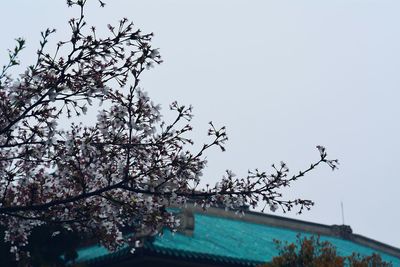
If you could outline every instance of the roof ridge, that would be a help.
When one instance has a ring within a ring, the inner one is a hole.
[[[200,207],[192,206],[188,206],[187,209],[190,209],[194,212],[206,215],[209,215],[222,218],[231,219],[253,223],[281,228],[290,229],[296,231],[308,232],[308,233],[328,236],[351,241],[364,246],[386,253],[395,257],[400,258],[400,249],[393,246],[362,235],[353,233],[350,226],[346,225],[329,225],[280,216],[253,211],[244,211],[244,215],[241,215],[234,211],[216,207],[211,207],[206,210]]]

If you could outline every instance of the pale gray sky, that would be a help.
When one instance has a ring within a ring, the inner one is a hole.
[[[99,29],[125,16],[146,32],[155,32],[154,46],[159,47],[165,63],[145,74],[142,86],[155,101],[162,104],[165,112],[169,103],[174,100],[195,106],[194,140],[201,143],[206,135],[207,122],[212,120],[218,125],[226,125],[230,139],[225,153],[214,150],[208,155],[209,165],[204,177],[212,182],[217,180],[228,167],[238,174],[246,174],[248,168],[268,168],[272,162],[286,161],[292,171],[300,170],[319,157],[314,145],[325,145],[332,158],[338,158],[342,164],[336,173],[323,166],[294,185],[286,192],[288,197],[310,198],[317,203],[312,210],[302,215],[291,213],[284,216],[326,224],[341,224],[340,201],[344,203],[345,223],[351,225],[354,232],[400,247],[399,229],[400,217],[399,208],[400,196],[399,192],[400,128],[398,121],[400,113],[400,15],[400,2],[384,0],[316,0],[276,1],[198,0],[194,1],[160,0],[108,0],[106,9],[99,9],[94,0],[87,13],[89,24],[94,24]],[[41,30],[51,26],[58,29],[57,38],[68,39],[67,21],[76,10],[66,8],[65,1],[37,0],[1,1],[1,24],[0,63],[6,63],[6,49],[14,46],[13,38],[21,36],[27,39],[27,48],[22,57],[23,63],[29,64],[33,62]]]

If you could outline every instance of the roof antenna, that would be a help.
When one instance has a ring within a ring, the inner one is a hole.
[[[342,225],[345,225],[344,214],[343,202],[341,200],[341,207],[342,221]]]

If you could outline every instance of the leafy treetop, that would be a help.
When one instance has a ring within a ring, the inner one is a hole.
[[[319,236],[303,237],[303,238],[298,234],[296,243],[291,243],[275,240],[275,243],[279,251],[279,255],[273,258],[271,262],[264,265],[261,267],[343,267],[387,267],[392,266],[392,264],[383,260],[379,254],[374,253],[369,256],[363,256],[354,252],[349,256],[342,256],[338,254],[334,245],[327,241],[321,241]]]

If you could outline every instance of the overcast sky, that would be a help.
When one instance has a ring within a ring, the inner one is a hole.
[[[109,0],[105,9],[97,8],[97,1],[92,0],[87,13],[89,24],[101,29],[123,17],[129,18],[145,32],[155,32],[154,47],[159,47],[165,62],[144,75],[142,86],[156,102],[161,103],[168,115],[167,105],[174,100],[193,105],[195,114],[193,139],[201,144],[205,140],[208,120],[227,128],[230,139],[225,154],[213,149],[208,155],[209,165],[203,177],[211,183],[217,181],[228,168],[239,174],[246,174],[247,170],[258,167],[268,169],[271,164],[284,160],[292,171],[303,169],[319,157],[315,145],[325,145],[331,158],[338,158],[341,164],[338,171],[333,172],[326,166],[321,167],[285,191],[287,197],[311,198],[316,204],[311,211],[298,216],[294,211],[284,216],[326,224],[342,224],[340,202],[344,203],[345,223],[351,226],[354,232],[395,246],[400,247],[399,178],[400,128],[399,124],[400,102],[400,1],[362,0],[253,1],[217,0],[185,1],[161,0],[157,1]],[[67,19],[76,14],[76,9],[68,9],[63,1],[39,0],[1,1],[1,24],[0,63],[6,63],[7,57],[6,49],[14,46],[13,38],[22,37],[27,38],[27,48],[21,57],[26,65],[33,63],[41,31],[48,27],[56,27],[58,31],[53,43],[69,37]]]

